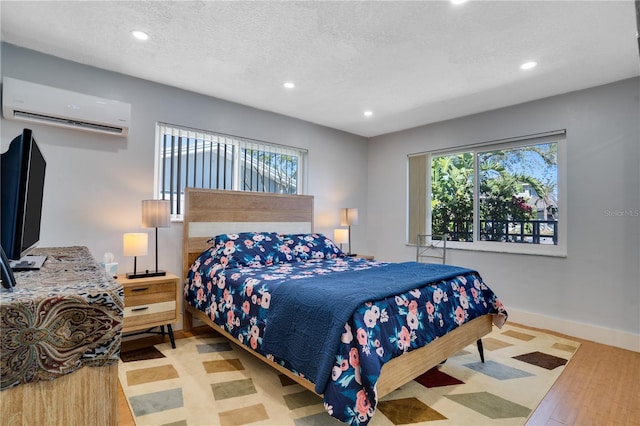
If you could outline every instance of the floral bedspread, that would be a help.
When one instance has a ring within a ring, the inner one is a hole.
[[[377,401],[375,386],[383,364],[402,353],[421,347],[468,321],[488,313],[494,314],[494,323],[500,327],[506,320],[506,312],[497,296],[486,286],[476,272],[469,273],[393,296],[363,304],[355,312],[342,331],[341,340],[329,380],[323,393],[325,409],[329,414],[346,423],[365,426],[374,414]],[[304,371],[296,371],[285,359],[278,359],[262,350],[261,346],[271,304],[271,294],[284,280],[300,280],[300,287],[304,290],[304,278],[379,267],[385,263],[349,257],[339,257],[331,259],[318,259],[269,265],[254,264],[228,268],[213,260],[210,252],[205,252],[194,262],[185,283],[184,292],[187,303],[206,313],[211,320],[222,327],[240,342],[303,377]]]

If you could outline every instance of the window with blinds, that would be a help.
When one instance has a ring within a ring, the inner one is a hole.
[[[156,131],[156,198],[171,201],[171,212],[174,219],[182,218],[184,190],[187,187],[294,194],[302,193],[301,179],[308,151],[250,139],[158,123]]]

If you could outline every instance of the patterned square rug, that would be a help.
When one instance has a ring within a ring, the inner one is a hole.
[[[175,350],[167,342],[144,350],[123,353],[119,366],[119,378],[136,423],[140,425],[290,425],[301,426],[342,424],[324,412],[322,399],[221,337],[204,335],[177,340]],[[370,425],[523,425],[544,397],[579,347],[579,343],[541,332],[507,325],[500,330],[495,327],[491,334],[482,339],[485,350],[485,363],[481,363],[475,343],[445,362],[383,398]]]

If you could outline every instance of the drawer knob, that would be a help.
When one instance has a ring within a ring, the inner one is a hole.
[[[144,291],[148,290],[148,287],[145,287],[141,288],[133,288],[132,291],[135,292],[140,291]]]
[[[148,309],[148,307],[140,307],[136,308],[132,308],[132,312],[143,311]]]

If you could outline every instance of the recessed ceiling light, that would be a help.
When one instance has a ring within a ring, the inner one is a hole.
[[[137,39],[140,40],[146,40],[149,38],[148,34],[142,31],[137,30],[133,30],[135,31],[132,31],[132,35]]]
[[[451,3],[455,5],[463,4],[464,3],[468,1],[469,0],[450,0]]]
[[[295,88],[295,83],[291,82],[286,82],[282,85],[287,89],[291,89]]]
[[[365,110],[367,111],[363,111],[365,112],[363,113],[365,117],[369,117],[373,115],[373,112],[370,110]]]
[[[533,61],[523,63],[520,67],[520,69],[525,70],[531,69],[537,66],[537,62]]]

